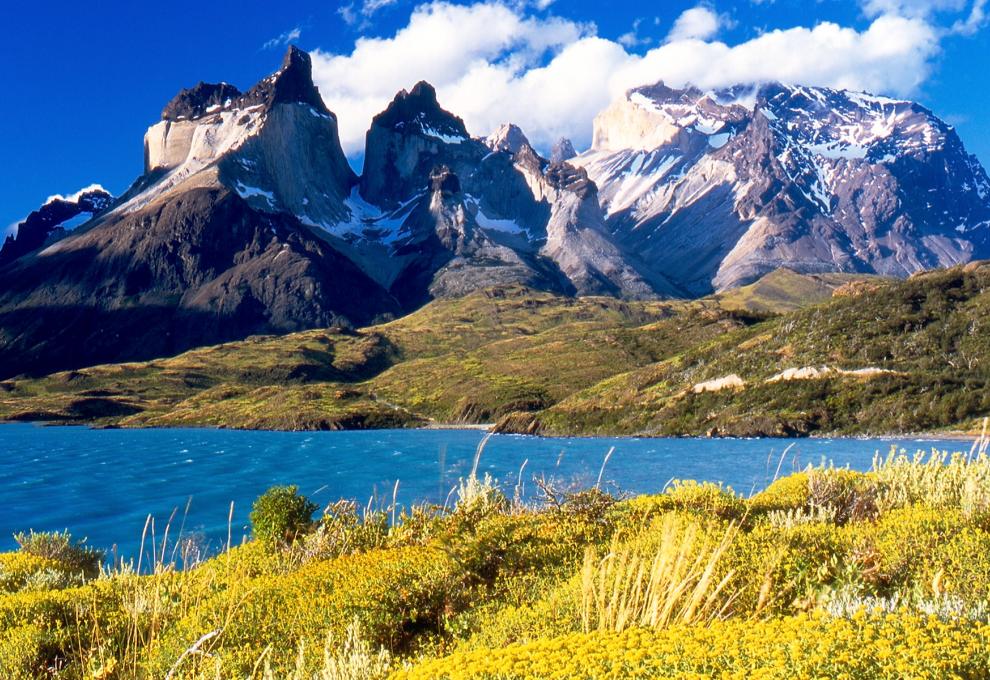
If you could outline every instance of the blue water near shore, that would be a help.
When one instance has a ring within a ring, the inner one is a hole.
[[[89,544],[132,557],[138,553],[147,517],[153,515],[158,539],[174,512],[170,535],[194,536],[215,550],[226,544],[229,526],[235,544],[250,532],[248,515],[252,501],[272,484],[298,484],[300,491],[322,505],[343,498],[389,507],[397,479],[399,506],[427,501],[443,504],[458,480],[470,473],[475,451],[485,433],[473,430],[397,430],[337,432],[281,432],[202,429],[97,430],[88,428],[9,424],[0,426],[0,551],[12,548],[15,531],[68,529],[77,537],[86,537]],[[497,435],[490,439],[480,460],[479,474],[488,473],[505,485],[509,496],[521,477],[526,496],[534,492],[533,476],[553,477],[565,484],[594,485],[608,449],[616,447],[604,471],[603,485],[628,494],[660,492],[671,478],[721,482],[748,496],[771,482],[785,449],[792,444],[781,466],[781,474],[826,460],[838,465],[867,470],[876,454],[886,455],[893,446],[909,450],[969,450],[968,442],[912,439],[725,439],[549,438]],[[227,523],[231,501],[234,505],[233,523]]]

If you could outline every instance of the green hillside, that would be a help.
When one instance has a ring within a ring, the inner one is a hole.
[[[122,426],[208,426],[280,429],[330,429],[423,426],[432,423],[498,423],[499,430],[551,434],[701,434],[730,435],[893,432],[966,427],[990,410],[986,386],[989,344],[983,324],[990,302],[985,292],[990,266],[971,265],[897,281],[838,274],[804,276],[782,269],[749,286],[702,300],[641,302],[592,297],[572,299],[520,288],[491,289],[457,300],[439,300],[400,320],[362,329],[323,329],[276,337],[267,336],[190,351],[176,357],[139,363],[98,366],[41,378],[0,381],[0,418]],[[788,368],[798,379],[773,379]]]
[[[677,356],[609,378],[539,413],[510,415],[500,425],[500,429],[546,433],[602,433],[750,435],[787,435],[827,432],[854,434],[919,431],[972,426],[973,420],[990,412],[990,330],[986,326],[990,313],[990,266],[975,264],[916,276],[904,282],[882,281],[858,282],[845,287],[829,301],[743,328],[697,345]]]

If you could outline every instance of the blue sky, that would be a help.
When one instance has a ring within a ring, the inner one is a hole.
[[[142,172],[142,135],[174,93],[197,82],[226,80],[244,89],[277,67],[287,41],[314,52],[315,77],[328,104],[338,115],[346,151],[356,159],[369,120],[398,90],[424,78],[437,85],[442,104],[464,117],[472,134],[484,134],[505,119],[519,123],[536,144],[545,147],[560,134],[572,137],[579,148],[589,142],[593,115],[624,87],[660,79],[715,85],[742,80],[779,79],[810,84],[852,87],[916,99],[955,125],[969,150],[990,167],[990,41],[984,0],[764,0],[735,3],[571,0],[514,0],[452,3],[391,0],[244,2],[173,0],[167,3],[99,2],[10,3],[1,26],[0,55],[6,68],[0,112],[0,230],[26,216],[51,194],[72,192],[94,181],[119,194]]]

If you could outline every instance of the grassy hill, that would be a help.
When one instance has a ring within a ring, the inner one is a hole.
[[[743,324],[738,313],[725,310],[712,302],[625,302],[609,298],[565,298],[518,288],[489,290],[462,299],[437,301],[398,321],[358,330],[326,329],[275,337],[262,337],[194,350],[172,358],[136,363],[98,366],[41,378],[0,382],[0,417],[12,420],[86,421],[124,426],[203,425],[249,428],[320,429],[419,425],[430,420],[480,422],[520,408],[542,408],[620,371],[649,364]]]
[[[660,494],[619,500],[597,489],[569,492],[557,489],[533,507],[514,503],[487,480],[465,479],[450,507],[357,509],[352,503],[335,503],[313,520],[313,505],[286,487],[271,490],[255,503],[252,522],[256,539],[204,560],[181,533],[149,547],[143,563],[99,570],[100,555],[61,534],[22,534],[20,551],[0,554],[0,675],[8,680],[43,678],[119,680],[334,679],[343,680],[681,678],[976,679],[990,677],[990,628],[986,603],[990,597],[990,463],[985,455],[930,458],[891,457],[867,473],[818,467],[783,478],[749,499],[714,484],[677,483]]]
[[[976,264],[918,275],[906,281],[860,281],[841,288],[826,304],[814,305],[727,333],[668,359],[606,379],[537,414],[512,414],[500,424],[501,429],[546,433],[609,433],[750,435],[837,432],[853,434],[918,431],[969,425],[990,411],[990,333],[985,326],[990,310],[990,266]]]
[[[126,426],[205,426],[282,429],[325,429],[422,426],[431,423],[497,423],[501,431],[553,434],[699,434],[732,435],[893,432],[965,427],[990,411],[987,319],[990,266],[971,265],[897,281],[838,274],[802,275],[782,269],[749,286],[701,300],[638,302],[592,297],[572,299],[516,288],[487,290],[461,299],[436,301],[400,320],[359,330],[323,329],[275,337],[257,337],[148,362],[100,366],[40,378],[0,381],[0,418]]]

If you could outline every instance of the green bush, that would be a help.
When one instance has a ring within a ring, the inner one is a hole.
[[[58,532],[36,532],[32,530],[27,533],[19,533],[14,535],[15,541],[20,545],[20,550],[30,555],[56,561],[62,565],[68,570],[82,574],[89,578],[98,576],[104,556],[103,552],[85,545],[85,538],[81,541],[74,541],[68,531]]]
[[[289,545],[310,530],[313,524],[312,517],[318,506],[299,494],[296,485],[271,487],[254,502],[250,518],[255,536],[270,547],[275,547]]]

